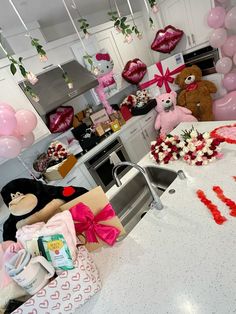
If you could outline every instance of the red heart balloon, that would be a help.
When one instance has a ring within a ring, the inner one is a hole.
[[[158,31],[152,44],[151,47],[152,50],[157,51],[164,53],[170,53],[176,46],[181,39],[184,33],[182,30],[177,29],[174,27],[170,25],[169,25],[165,27],[165,28]]]
[[[53,133],[64,132],[69,129],[72,125],[74,113],[74,111],[73,107],[69,106],[60,106],[54,111],[48,114],[48,118],[49,130]]]
[[[132,84],[138,84],[143,78],[147,71],[147,67],[140,59],[136,58],[135,59],[128,61],[124,68],[123,72],[122,73],[122,77],[127,81]]]

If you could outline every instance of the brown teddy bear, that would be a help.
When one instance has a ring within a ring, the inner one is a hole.
[[[202,74],[201,70],[198,66],[194,65],[193,66],[184,68],[176,78],[175,83],[179,85],[182,90],[178,96],[178,105],[188,108],[196,118],[200,121],[213,121],[212,102],[211,93],[216,93],[217,89],[214,83],[206,80],[202,80]]]

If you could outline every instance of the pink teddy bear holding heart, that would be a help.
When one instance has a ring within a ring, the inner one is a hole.
[[[156,130],[160,130],[160,134],[162,135],[166,135],[170,133],[179,123],[184,122],[196,122],[197,120],[193,115],[192,117],[192,112],[188,109],[184,107],[181,107],[176,105],[177,101],[177,93],[173,91],[169,93],[162,94],[156,97],[157,104],[156,109],[158,113],[155,123],[155,128]]]

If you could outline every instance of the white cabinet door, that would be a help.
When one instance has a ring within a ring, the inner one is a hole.
[[[143,126],[143,133],[145,137],[147,148],[147,152],[151,151],[150,150],[152,140],[153,142],[157,137],[157,132],[154,128],[154,121],[150,122],[152,123],[148,123],[144,128]]]
[[[191,34],[190,33],[192,45],[195,46],[202,44],[208,41],[209,37],[209,34],[211,30],[207,24],[207,16],[212,6],[211,5],[211,0],[185,0],[187,11],[187,17],[189,18],[189,22]]]
[[[0,70],[0,101],[6,102],[10,104],[14,108],[17,110],[22,109],[28,109],[35,113],[36,116],[38,120],[38,123],[36,128],[34,131],[35,136],[35,140],[37,140],[41,139],[50,134],[50,132],[44,123],[27,98],[19,86],[10,72],[9,68],[5,68]]]
[[[147,151],[147,147],[145,138],[143,133],[141,129],[140,131],[136,133],[131,137],[126,139],[123,143],[126,150],[132,162],[136,163],[138,162],[146,155]]]
[[[179,51],[183,51],[188,49],[192,47],[189,28],[189,23],[187,15],[186,2],[186,0],[166,0],[161,3],[160,7],[160,11],[161,13],[164,26],[171,25],[175,27],[184,31],[184,35],[180,42],[177,46],[176,49]],[[198,1],[194,0],[196,3],[198,3]]]

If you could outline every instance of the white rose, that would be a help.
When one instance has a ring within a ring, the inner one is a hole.
[[[208,150],[209,149],[205,146],[202,150],[203,153],[206,153]]]
[[[190,134],[191,138],[196,138],[198,134],[197,133],[194,129]]]
[[[210,150],[207,150],[208,155],[210,155],[210,157],[213,153],[213,151],[209,149]]]
[[[202,161],[202,157],[201,156],[197,156],[196,161]]]
[[[203,138],[205,139],[209,139],[210,137],[210,133],[209,132],[205,132],[204,134],[203,132]]]
[[[186,145],[185,144],[182,140],[180,143],[179,142],[177,146],[181,148],[182,148]]]
[[[189,151],[188,147],[184,147],[183,150],[184,153],[188,153]]]
[[[190,151],[193,152],[197,149],[196,148],[194,144],[192,143],[191,142],[188,146]]]
[[[180,153],[180,156],[184,156],[185,154],[184,150],[183,152],[182,150]]]
[[[151,144],[151,145],[155,145],[156,143],[156,141],[152,141]]]
[[[203,163],[203,165],[207,165],[208,164],[208,160],[204,160]]]

